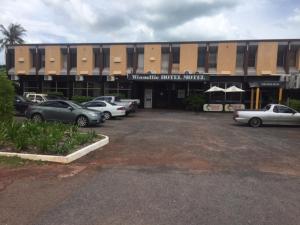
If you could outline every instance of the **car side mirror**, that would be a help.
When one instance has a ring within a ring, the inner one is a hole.
[[[71,111],[73,111],[73,107],[69,106],[68,109]]]

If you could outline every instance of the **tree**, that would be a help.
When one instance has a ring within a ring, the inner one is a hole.
[[[0,50],[4,48],[5,48],[6,45],[24,44],[24,40],[21,38],[26,34],[26,30],[19,24],[15,24],[11,23],[6,29],[4,26],[5,25],[0,24],[0,32],[1,32],[3,37],[0,40]]]
[[[14,92],[14,88],[12,82],[8,78],[5,70],[1,69],[0,72],[0,121],[9,121],[13,119],[14,105],[14,97],[15,93]]]

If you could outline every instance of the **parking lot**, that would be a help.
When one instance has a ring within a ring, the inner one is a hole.
[[[99,132],[108,135],[111,141],[104,151],[95,152],[84,158],[79,162],[91,162],[98,165],[107,166],[111,165],[116,166],[120,165],[133,166],[158,166],[187,169],[206,170],[258,171],[294,175],[299,175],[300,169],[300,157],[299,152],[300,140],[299,136],[300,126],[270,126],[258,128],[252,128],[245,126],[236,124],[232,119],[232,113],[196,113],[181,111],[155,110],[150,111],[143,111],[129,116],[128,118],[116,119],[108,121],[99,128],[91,128]]]
[[[94,130],[110,137],[110,143],[102,149],[94,152],[69,165],[48,164],[37,166],[30,166],[13,170],[5,168],[1,170],[2,188],[0,194],[0,224],[152,224],[277,224],[300,224],[300,156],[299,152],[300,140],[299,135],[300,127],[272,126],[252,128],[235,124],[230,114],[218,113],[197,113],[181,111],[155,110],[141,110],[129,117],[109,120],[99,127],[81,128],[85,131]]]

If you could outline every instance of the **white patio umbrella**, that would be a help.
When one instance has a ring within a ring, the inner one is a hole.
[[[235,86],[232,86],[224,90],[226,93],[242,92],[246,92],[244,90]]]
[[[215,86],[212,87],[204,92],[209,92],[207,93],[212,92],[225,92],[225,89]]]
[[[245,92],[244,90],[235,86],[231,86],[231,87],[225,89],[225,100],[226,98],[226,94],[229,93],[240,93]],[[242,100],[242,94],[240,94],[240,103]]]

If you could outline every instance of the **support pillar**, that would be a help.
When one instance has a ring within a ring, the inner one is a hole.
[[[282,100],[283,89],[281,88],[279,88],[279,92],[278,103],[281,104]]]
[[[254,88],[251,88],[251,96],[250,105],[250,109],[253,109],[254,107]]]
[[[255,109],[258,110],[259,108],[259,100],[260,92],[260,88],[256,88],[256,100]]]

